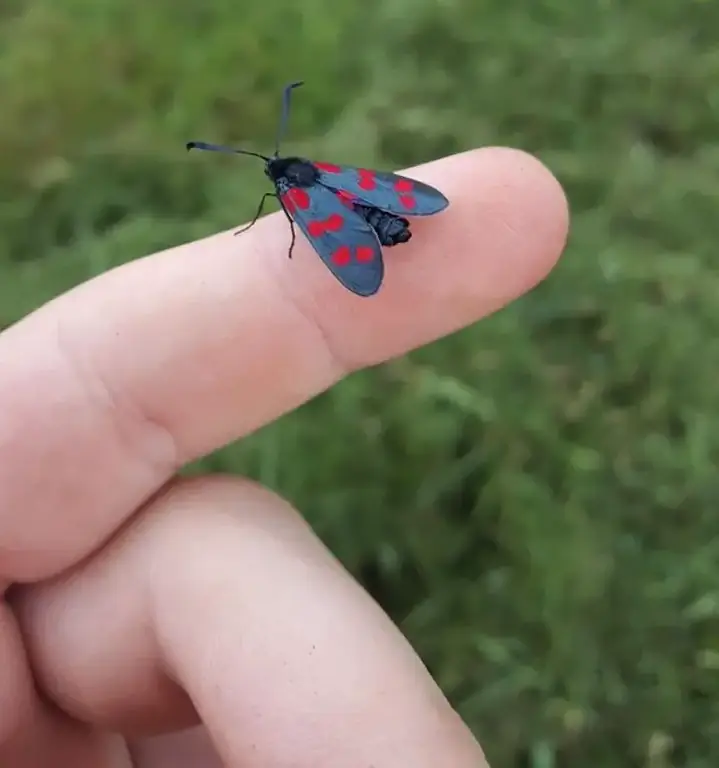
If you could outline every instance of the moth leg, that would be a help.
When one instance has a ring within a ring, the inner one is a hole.
[[[251,222],[245,227],[233,233],[235,236],[240,234],[246,231],[250,228],[256,223],[260,216],[262,212],[266,199],[271,196],[277,197],[276,193],[272,192],[266,192],[261,199],[259,206],[255,215]]]
[[[288,255],[289,258],[292,258],[292,252],[295,244],[296,236],[295,227],[294,222],[287,209],[280,195],[278,199],[285,215],[290,225],[291,231],[291,241],[289,250]]]

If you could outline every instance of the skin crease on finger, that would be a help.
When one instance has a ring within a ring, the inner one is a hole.
[[[306,748],[317,759],[327,747],[308,740],[335,705],[304,712],[315,691],[301,673],[308,664],[308,646],[299,642],[299,681],[278,672],[300,630],[280,624],[275,633],[288,642],[256,668],[256,654],[268,648],[256,613],[278,602],[285,618],[317,599],[312,592],[286,603],[279,585],[247,594],[227,586],[281,578],[243,549],[241,531],[257,502],[233,493],[232,513],[209,493],[200,504],[203,527],[185,510],[169,528],[151,521],[171,518],[166,493],[153,500],[115,539],[92,555],[169,478],[177,466],[275,418],[323,390],[348,371],[386,359],[463,327],[527,291],[550,270],[565,243],[567,204],[557,182],[535,159],[511,150],[491,149],[454,156],[408,172],[443,189],[453,203],[436,221],[417,221],[413,242],[389,262],[384,290],[370,301],[355,298],[339,287],[301,239],[293,261],[286,260],[287,226],[281,214],[268,217],[240,239],[225,233],[129,264],[67,294],[0,336],[0,401],[9,406],[0,420],[0,578],[30,582],[76,567],[52,583],[15,589],[15,595],[39,687],[66,710],[92,722],[154,728],[192,721],[195,704],[223,753],[246,760],[228,765],[266,766],[257,750]],[[410,679],[407,690],[374,689],[369,699],[381,726],[390,716],[386,701],[401,711],[405,694],[415,721],[435,744],[454,744],[462,755],[454,765],[478,766],[478,748],[393,628],[330,558],[331,565],[317,566],[315,587],[329,588],[338,615],[356,608],[367,623],[334,629],[333,616],[297,619],[301,630],[319,626],[355,654],[346,661],[318,651],[312,659],[335,661],[320,679],[339,684],[344,674],[358,673],[340,693],[364,683],[374,641],[386,643],[376,680]],[[160,556],[135,568],[142,547],[126,541],[149,536],[171,565],[159,567]],[[381,747],[391,751],[406,737],[407,750],[424,743],[413,727],[401,728]],[[377,767],[422,763],[432,751],[419,753],[388,758]],[[279,520],[300,520],[269,495],[264,501]],[[300,713],[318,721],[297,724],[297,710],[272,708],[279,702],[291,702],[294,689]],[[283,722],[287,718],[286,742],[264,744]],[[387,734],[379,727],[363,735],[370,746]],[[231,561],[242,571],[229,577],[216,570]],[[260,540],[290,556],[271,533]],[[123,551],[126,558],[119,576],[112,554]],[[361,673],[353,665],[362,653],[370,653]],[[303,581],[291,570],[286,582],[294,588]],[[227,599],[220,603],[206,599],[215,589]],[[369,651],[356,643],[370,632]],[[315,541],[304,527],[297,541]],[[244,695],[248,687],[260,697],[250,702]],[[330,693],[316,686],[321,702]],[[238,670],[225,668],[239,656]],[[321,765],[318,761],[277,765]],[[195,645],[176,639],[196,637]]]
[[[65,294],[0,335],[0,526],[0,581],[32,581],[62,571],[97,547],[183,464],[282,415],[332,385],[348,371],[385,360],[457,330],[494,311],[531,288],[551,269],[565,244],[568,210],[560,185],[536,159],[518,151],[494,148],[464,152],[407,172],[438,187],[451,199],[450,207],[439,216],[413,220],[413,241],[387,255],[386,282],[377,296],[363,300],[342,289],[300,236],[293,260],[287,259],[288,225],[281,212],[267,217],[239,238],[228,232],[123,265]]]

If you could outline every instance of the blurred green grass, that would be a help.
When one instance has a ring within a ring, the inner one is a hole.
[[[248,473],[289,497],[404,631],[482,741],[494,768],[556,768],[589,761],[599,768],[709,768],[719,762],[719,437],[717,268],[719,181],[719,6],[706,0],[567,3],[559,0],[377,0],[342,5],[328,0],[265,3],[177,0],[5,0],[0,11],[0,328],[56,294],[113,265],[245,220],[266,183],[252,163],[199,160],[184,153],[183,142],[195,137],[270,146],[281,84],[301,76],[307,82],[292,116],[292,145],[323,159],[397,167],[481,144],[511,144],[535,153],[561,178],[570,199],[573,220],[570,244],[561,265],[539,289],[486,322],[391,364],[360,373],[269,428],[202,461],[201,469]]]

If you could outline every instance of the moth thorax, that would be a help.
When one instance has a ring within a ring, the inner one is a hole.
[[[318,181],[319,174],[314,165],[308,161],[301,158],[292,157],[290,158],[278,158],[273,160],[268,168],[268,175],[275,179],[284,178],[288,181],[291,186],[306,187],[314,185]]]

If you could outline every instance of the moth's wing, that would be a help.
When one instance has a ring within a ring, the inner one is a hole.
[[[360,296],[370,296],[377,292],[383,282],[384,270],[381,246],[375,232],[364,218],[346,204],[331,190],[320,185],[304,188],[292,187],[280,196],[284,207],[329,269],[347,289]]]
[[[319,183],[336,191],[341,191],[363,203],[397,215],[426,216],[440,212],[449,205],[449,201],[440,191],[425,183],[397,174],[343,165],[336,165],[319,162],[312,162],[319,173]]]

